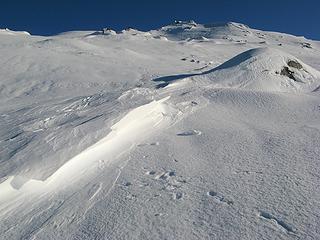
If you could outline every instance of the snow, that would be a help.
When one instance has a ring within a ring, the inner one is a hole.
[[[137,143],[143,140],[143,138],[155,132],[155,130],[165,123],[168,124],[174,119],[175,111],[163,103],[170,97],[167,97],[158,101],[154,101],[148,104],[139,107],[131,111],[123,118],[121,120],[111,127],[111,131],[106,137],[74,157],[67,162],[45,180],[41,181],[33,179],[29,179],[19,176],[11,176],[4,182],[0,186],[0,190],[7,193],[3,197],[6,202],[12,191],[16,198],[16,190],[23,194],[26,191],[32,190],[33,191],[40,186],[40,190],[55,188],[61,188],[67,186],[65,180],[68,179],[68,184],[75,184],[78,178],[83,178],[89,171],[89,169],[97,169],[102,160],[104,165],[117,158],[125,152],[129,150]],[[145,131],[142,137],[140,134],[141,131]],[[8,183],[10,183],[12,189],[11,190]]]
[[[145,32],[129,28],[118,33],[106,27],[101,31],[74,31],[48,37],[20,34],[6,30],[0,31],[0,210],[0,239],[319,239],[320,194],[318,190],[319,182],[320,129],[319,100],[320,79],[319,42],[287,34],[256,30],[239,23],[198,24],[193,21],[177,21],[157,30]]]
[[[305,64],[300,60],[293,56],[284,52],[270,48],[258,48],[249,50],[238,55],[212,70],[198,75],[194,78],[195,82],[206,78],[215,83],[216,87],[226,87],[243,88],[262,91],[287,92],[311,92],[320,86],[320,72]],[[281,72],[285,66],[293,73],[293,79],[287,76],[282,75]],[[287,65],[291,61],[301,65],[301,69]]]
[[[7,28],[5,29],[0,29],[0,35],[9,35],[16,36],[23,35],[30,36],[30,33],[29,33],[25,31],[13,31]]]

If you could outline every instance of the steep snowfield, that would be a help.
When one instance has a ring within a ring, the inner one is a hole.
[[[319,239],[320,195],[318,188],[320,181],[320,98],[320,42],[281,33],[259,31],[238,23],[198,24],[192,21],[178,22],[146,33],[131,28],[118,32],[108,29],[101,31],[75,31],[48,37],[36,36],[5,30],[0,32],[0,239]]]

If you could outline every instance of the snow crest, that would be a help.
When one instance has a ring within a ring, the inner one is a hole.
[[[20,193],[38,190],[47,190],[52,188],[59,188],[73,183],[98,169],[101,163],[106,164],[117,159],[118,157],[127,152],[133,147],[159,129],[169,125],[174,121],[177,110],[168,104],[167,101],[170,97],[169,96],[160,100],[151,102],[145,105],[139,107],[132,110],[119,121],[111,127],[111,132],[104,138],[95,144],[71,159],[62,166],[48,178],[44,181],[32,179],[27,179],[20,176],[11,176],[4,182],[0,184],[0,192],[6,194],[1,194],[0,201],[4,201],[20,192]]]

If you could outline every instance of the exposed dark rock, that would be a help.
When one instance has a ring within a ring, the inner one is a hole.
[[[298,62],[294,60],[289,60],[287,64],[288,64],[288,66],[298,69],[302,69],[303,68],[301,64]]]
[[[296,82],[296,80],[293,74],[294,72],[290,70],[286,65],[285,67],[283,67],[280,73],[280,75],[286,76],[290,78],[291,79],[295,80]]]
[[[114,35],[117,33],[115,31],[109,28],[103,28],[102,30],[102,34],[107,35]]]
[[[310,48],[311,50],[312,47],[310,43],[305,42],[301,43],[302,45],[302,47],[306,48]]]

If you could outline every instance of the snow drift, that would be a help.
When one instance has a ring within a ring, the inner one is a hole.
[[[131,111],[118,122],[111,127],[111,132],[103,139],[68,161],[67,163],[62,166],[47,179],[45,181],[30,179],[20,176],[11,176],[4,182],[0,184],[0,190],[7,193],[4,199],[8,198],[10,194],[9,192],[17,192],[14,190],[35,190],[39,187],[42,188],[46,184],[54,184],[55,187],[60,187],[69,183],[73,182],[77,179],[82,178],[91,170],[97,168],[101,162],[106,163],[114,160],[122,154],[144,139],[149,135],[153,133],[162,126],[168,126],[174,119],[177,113],[175,109],[164,102],[170,98],[167,97],[158,101],[153,101],[150,103],[139,107]],[[3,200],[3,197],[0,197],[0,204]],[[9,188],[9,182],[12,188]]]
[[[244,52],[232,58],[216,68],[202,74],[197,75],[192,78],[195,80],[201,80],[206,79],[212,81],[216,87],[223,87],[242,88],[261,91],[282,92],[311,92],[317,88],[320,84],[320,72],[316,70],[304,63],[299,59],[289,54],[279,50],[271,48],[256,48]]]

